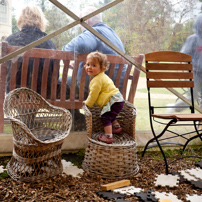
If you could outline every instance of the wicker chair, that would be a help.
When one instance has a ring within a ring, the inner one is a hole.
[[[70,112],[68,110],[54,106],[48,103],[43,97],[32,90],[27,88],[19,88],[10,92],[6,97],[4,103],[4,111],[6,115],[10,120],[12,125],[14,146],[13,151],[13,155],[7,166],[8,173],[14,180],[18,180],[24,182],[33,182],[43,180],[62,173],[63,169],[61,161],[61,148],[65,138],[67,137],[71,129],[72,119]]]
[[[110,179],[122,179],[126,178],[131,177],[138,173],[139,169],[137,161],[135,134],[136,109],[130,102],[126,101],[123,109],[120,113],[117,118],[120,124],[123,129],[123,133],[118,135],[114,134],[113,137],[114,140],[112,144],[107,144],[102,142],[97,139],[98,136],[104,134],[104,130],[103,125],[100,119],[100,108],[94,105],[92,108],[88,107],[85,104],[83,107],[85,113],[87,130],[88,136],[88,144],[86,148],[84,160],[82,166],[85,171],[89,171],[91,173],[99,175],[103,178]]]

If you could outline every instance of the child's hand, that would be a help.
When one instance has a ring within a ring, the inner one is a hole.
[[[83,100],[82,105],[85,105],[85,101],[84,102]]]

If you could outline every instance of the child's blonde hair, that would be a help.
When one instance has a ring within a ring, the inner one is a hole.
[[[23,8],[19,17],[18,16],[17,25],[20,30],[24,27],[27,26],[34,26],[38,28],[42,31],[45,31],[46,27],[46,26],[48,22],[45,17],[45,16],[39,7],[35,6],[27,6]]]
[[[90,58],[97,59],[100,65],[101,71],[103,71],[103,72],[108,70],[109,66],[109,61],[108,63],[107,57],[106,55],[97,51],[96,52],[92,52],[87,55],[87,59]],[[85,66],[86,68],[86,65]]]

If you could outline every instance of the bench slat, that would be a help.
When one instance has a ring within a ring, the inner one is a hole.
[[[135,67],[134,70],[133,74],[131,87],[129,92],[128,101],[132,103],[134,102],[134,98],[135,96],[138,83],[140,72],[140,70],[139,69]],[[138,57],[134,57],[134,58],[138,63],[142,64],[143,59],[143,55],[138,55]]]
[[[132,65],[130,65],[132,64],[128,65],[125,75],[122,89],[122,94],[124,99],[127,100],[126,95],[127,91],[128,79],[131,71]]]
[[[54,62],[53,71],[51,85],[51,98],[52,100],[56,100],[57,87],[57,83],[59,72],[60,64],[60,60],[56,59]]]
[[[81,101],[81,103],[84,99],[84,92],[85,88],[86,76],[86,72],[84,67],[82,70],[82,72],[80,81],[79,94],[79,101]]]
[[[111,63],[109,69],[110,67],[108,75],[111,79],[113,76],[114,71],[115,69],[115,65],[117,64]]]
[[[16,88],[16,79],[17,71],[18,57],[15,57],[15,61],[14,59],[12,63],[11,61],[11,71],[10,74],[11,72],[10,77],[10,91]]]
[[[119,88],[120,80],[122,73],[124,65],[125,64],[120,64],[119,67],[116,78],[115,82],[115,86],[118,88]]]
[[[22,69],[21,76],[21,87],[26,87],[27,85],[27,79],[28,67],[27,69],[29,62],[29,57],[23,57]]]
[[[50,59],[45,58],[43,68],[42,77],[41,88],[41,92],[42,98],[43,96],[46,100],[47,94],[47,89],[48,73],[49,69]]]
[[[64,67],[63,68],[62,76],[61,89],[60,93],[61,93],[60,95],[61,101],[65,101],[66,97],[66,88],[67,78],[68,72],[70,61],[71,60],[63,60]]]
[[[34,58],[33,69],[32,76],[31,89],[35,91],[37,91],[37,79],[38,75],[39,65],[40,59],[38,58]]]
[[[79,62],[77,58],[76,58],[74,66],[72,75],[71,79],[70,94],[70,100],[72,101],[76,100],[75,99],[76,85],[77,75],[79,64]]]

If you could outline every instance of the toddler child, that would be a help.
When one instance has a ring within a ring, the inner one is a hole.
[[[113,142],[113,133],[121,133],[122,129],[119,124],[116,118],[122,109],[125,102],[118,88],[116,88],[112,80],[104,73],[108,68],[109,64],[107,60],[107,56],[99,52],[92,52],[87,55],[86,65],[84,66],[87,73],[91,78],[89,86],[90,91],[88,97],[83,103],[90,107],[92,107],[95,103],[102,109],[101,114],[101,120],[104,127],[105,135],[101,136],[98,136],[98,139],[103,142],[110,144]]]

